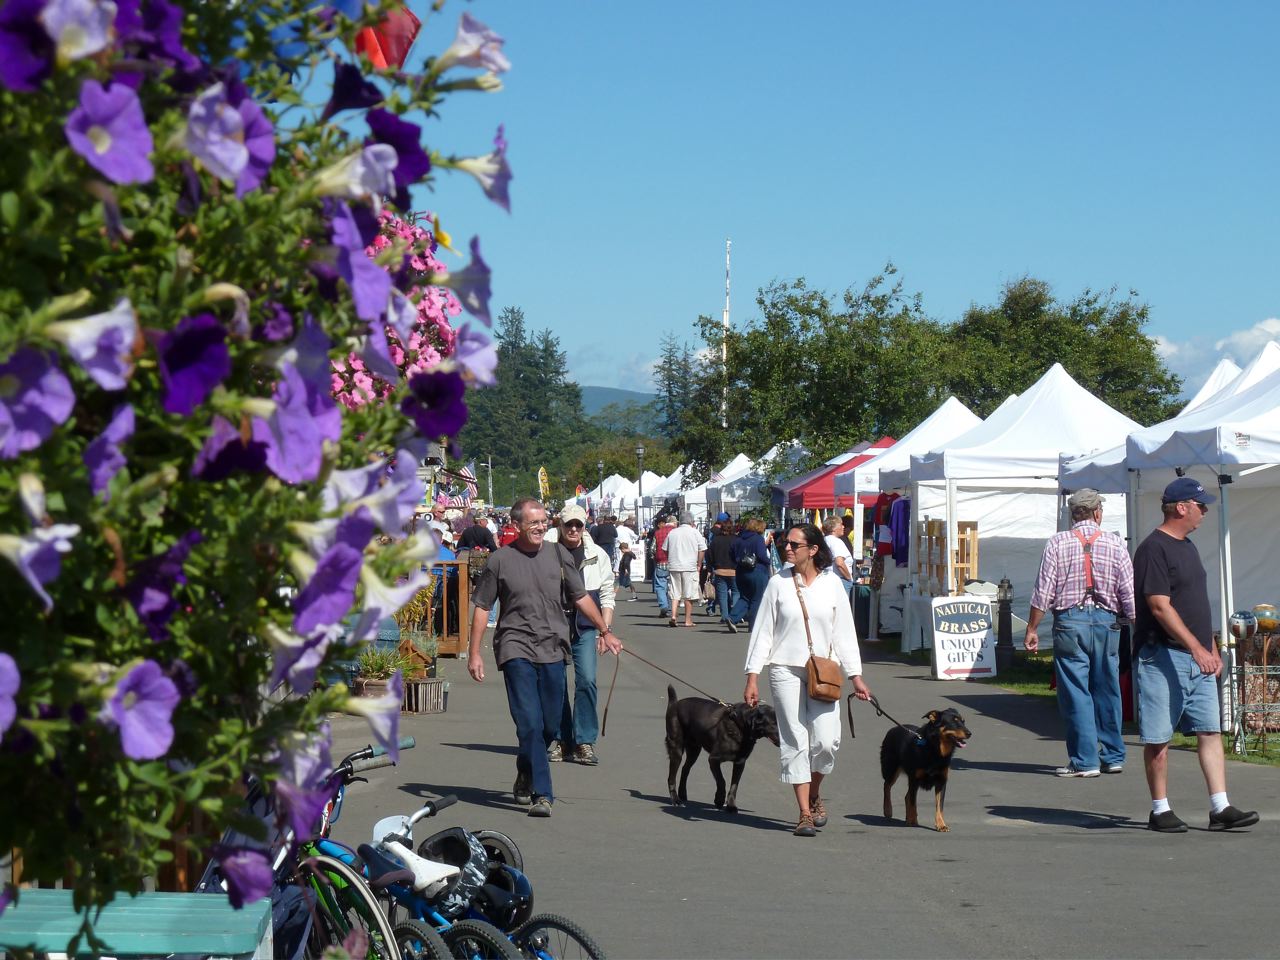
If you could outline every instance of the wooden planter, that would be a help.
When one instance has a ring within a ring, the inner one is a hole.
[[[384,696],[388,690],[389,680],[385,679],[369,679],[357,676],[355,683],[356,695],[362,697],[377,697]]]
[[[427,714],[444,712],[447,707],[445,680],[436,678],[409,680],[404,683],[404,698],[402,711],[411,714]]]

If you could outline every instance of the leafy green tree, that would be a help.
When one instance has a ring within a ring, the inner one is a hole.
[[[1102,292],[1087,290],[1065,304],[1056,299],[1049,284],[1029,276],[1007,284],[995,306],[971,306],[960,321],[946,331],[951,389],[978,414],[985,417],[1010,394],[1022,392],[1058,361],[1077,381],[1113,407],[1147,426],[1176,414],[1182,379],[1168,370],[1157,353],[1155,341],[1144,332],[1150,310],[1132,290],[1124,299],[1117,298],[1115,288]]]

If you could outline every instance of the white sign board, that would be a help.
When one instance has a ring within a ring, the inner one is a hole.
[[[952,680],[973,677],[992,677],[996,676],[994,622],[994,604],[992,600],[980,597],[937,597],[932,599],[933,648],[933,673],[936,678]]]

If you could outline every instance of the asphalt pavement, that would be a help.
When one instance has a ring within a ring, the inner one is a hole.
[[[974,735],[954,763],[945,811],[950,833],[932,829],[932,795],[921,794],[922,827],[909,828],[901,821],[905,780],[894,789],[894,819],[884,819],[877,751],[889,724],[864,702],[855,705],[856,738],[846,728],[835,771],[823,787],[831,822],[813,839],[795,838],[793,791],[778,780],[778,752],[767,740],[758,746],[742,779],[736,817],[711,806],[714,784],[703,759],[689,776],[690,805],[673,809],[667,798],[664,734],[667,676],[623,653],[597,768],[559,762],[552,769],[557,799],[551,819],[530,819],[512,800],[516,737],[486,637],[489,679],[478,685],[467,676],[463,659],[440,661],[450,689],[446,713],[402,718],[401,731],[418,739],[396,768],[377,771],[351,789],[334,837],[354,843],[367,839],[375,819],[414,810],[425,799],[453,792],[460,803],[417,829],[420,840],[433,825],[499,829],[518,841],[535,891],[535,911],[563,914],[587,928],[612,957],[1274,957],[1277,841],[1280,836],[1280,768],[1228,763],[1231,802],[1262,814],[1259,826],[1233,834],[1207,831],[1207,797],[1194,753],[1175,749],[1170,759],[1170,800],[1191,831],[1165,836],[1146,830],[1149,803],[1136,734],[1129,733],[1125,772],[1087,780],[1055,778],[1053,768],[1066,760],[1054,702],[1012,694],[985,684],[931,680],[928,668],[899,663],[883,645],[862,644],[867,681],[887,711],[906,723],[935,708],[956,707]],[[747,633],[731,634],[702,615],[698,629],[669,629],[644,585],[638,603],[620,602],[614,626],[626,645],[696,686],[731,702],[741,698]],[[343,717],[335,723],[336,751],[354,749],[368,740],[364,721]],[[614,658],[600,663],[601,711],[613,676]],[[695,695],[677,683],[678,696]]]

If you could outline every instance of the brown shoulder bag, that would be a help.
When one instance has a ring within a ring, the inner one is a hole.
[[[835,702],[840,699],[843,682],[843,675],[841,666],[837,660],[817,656],[814,652],[808,614],[798,580],[793,574],[793,580],[802,612],[810,655],[806,664],[808,696],[815,700],[826,702]],[[829,653],[834,653],[834,646],[832,641]]]

